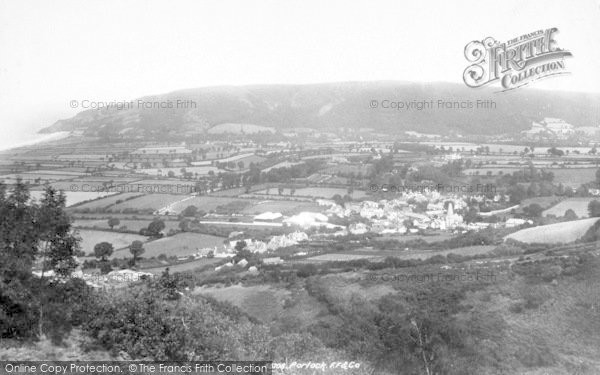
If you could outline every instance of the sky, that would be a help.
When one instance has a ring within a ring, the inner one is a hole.
[[[397,1],[377,0],[364,1],[346,0],[124,0],[120,1],[70,0],[0,0],[0,125],[5,139],[50,125],[58,119],[73,116],[78,111],[69,107],[70,100],[122,101],[146,95],[204,86],[261,84],[301,84],[325,82],[390,80],[462,83],[462,74],[468,63],[463,55],[466,43],[490,36],[505,41],[536,30],[558,27],[558,45],[573,52],[573,57],[566,61],[567,69],[573,74],[536,82],[535,88],[576,91],[599,91],[600,77],[600,0],[508,0],[500,1],[464,0]]]

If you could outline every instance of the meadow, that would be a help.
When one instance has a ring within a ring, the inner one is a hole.
[[[84,203],[78,206],[77,209],[89,209],[94,210],[100,208],[104,208],[115,204],[119,201],[124,201],[131,198],[141,196],[141,194],[137,193],[122,193],[118,194],[115,194],[103,197],[102,199],[98,199],[93,201]],[[97,193],[88,193],[91,194],[99,194]]]
[[[197,253],[198,249],[217,246],[218,248],[222,248],[224,243],[225,238],[202,234],[186,232],[167,237],[148,242],[144,246],[146,252],[142,255],[146,258],[157,257],[161,254],[165,254],[167,256],[188,256]]]
[[[77,228],[89,228],[107,230],[111,228],[108,225],[108,219],[87,220],[83,219],[78,219],[74,221],[73,226]],[[140,220],[120,219],[119,225],[115,226],[115,230],[122,227],[126,227],[127,230],[132,231],[139,232],[140,229],[147,228],[152,221],[153,220]],[[178,230],[179,222],[170,220],[164,220],[166,233],[171,230]]]
[[[110,196],[117,194],[118,193],[102,192],[79,192],[65,191],[66,201],[66,208],[77,204],[83,202],[90,200],[95,200]],[[37,191],[31,191],[30,194],[31,198],[39,201],[39,199],[43,196],[44,192],[39,190]]]
[[[318,187],[306,187],[304,188],[300,188],[295,190],[294,197],[303,197],[324,198],[329,199],[336,195],[344,196],[348,194],[348,190],[340,188]],[[255,194],[274,195],[279,195],[277,188],[272,188],[263,190],[260,191],[256,191]],[[352,195],[352,197],[357,199],[361,198],[366,197],[365,191],[359,190],[355,190]],[[291,188],[284,188],[282,192],[282,196],[291,196]]]
[[[101,242],[110,242],[115,250],[124,248],[129,246],[133,241],[138,240],[143,242],[147,241],[147,237],[134,234],[93,230],[81,229],[78,231],[81,238],[81,250],[85,252],[86,255],[92,253],[95,245]],[[130,256],[129,252],[126,253]]]
[[[146,194],[137,198],[122,202],[111,207],[109,211],[117,212],[129,209],[138,210],[150,209],[157,210],[182,200],[186,198],[186,195],[170,194]]]
[[[590,201],[594,200],[594,198],[570,198],[565,200],[564,200],[544,211],[543,212],[543,216],[554,215],[558,217],[564,216],[565,212],[569,209],[572,209],[579,218],[585,218],[589,216],[588,209],[588,205]]]
[[[255,215],[267,212],[278,212],[287,215],[292,215],[303,211],[314,212],[320,212],[323,210],[317,204],[310,202],[293,201],[275,200],[267,200],[265,201],[258,201],[254,203],[249,207],[245,208],[241,213]]]
[[[582,184],[591,182],[596,180],[595,176],[597,169],[595,168],[564,168],[560,169],[553,169],[549,170],[554,174],[554,183],[561,183],[566,186],[577,188]]]
[[[197,196],[188,200],[182,201],[175,203],[170,207],[170,211],[176,214],[181,213],[186,207],[191,206],[195,206],[200,210],[207,212],[213,211],[218,207],[234,202],[241,201],[241,200],[233,198],[222,197],[206,196]]]
[[[526,243],[546,243],[550,244],[559,243],[569,243],[577,240],[583,236],[587,231],[600,218],[589,218],[585,219],[572,221],[546,225],[523,229],[519,231],[509,234],[505,239],[512,239]]]

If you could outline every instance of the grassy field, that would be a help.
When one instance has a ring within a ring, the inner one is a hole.
[[[128,201],[126,201],[115,205],[110,208],[110,211],[116,212],[121,211],[127,209],[150,209],[157,210],[186,198],[186,196],[177,194],[146,194],[142,196]]]
[[[468,256],[487,253],[493,250],[495,246],[482,245],[480,246],[472,246],[453,249],[441,250],[385,250],[369,248],[360,249],[337,253],[324,254],[305,259],[309,261],[325,262],[330,261],[346,261],[358,259],[369,259],[373,261],[378,261],[382,260],[386,257],[394,257],[402,259],[419,259],[424,260],[437,255],[445,256],[449,254]]]
[[[81,229],[83,230],[79,230],[79,234],[82,239],[81,244],[81,248],[87,256],[91,252],[92,252],[95,245],[101,242],[110,242],[115,250],[129,246],[133,241],[138,240],[145,242],[148,239],[144,236],[132,234],[103,231],[89,230]]]
[[[543,216],[552,215],[559,217],[564,216],[566,210],[571,209],[574,211],[579,218],[585,218],[589,216],[588,211],[588,205],[590,201],[594,200],[594,198],[570,198],[565,200],[564,200],[548,209],[543,212]]]
[[[171,170],[176,176],[182,176],[181,167],[174,167],[172,168],[156,168],[138,169],[139,172],[142,173],[154,176],[167,176]],[[186,172],[201,175],[208,175],[210,171],[212,171],[217,174],[219,170],[217,167],[209,166],[195,166],[191,167],[187,166],[189,167],[185,167]]]
[[[286,215],[296,214],[303,211],[316,212],[320,212],[323,210],[317,204],[310,202],[282,201],[259,201],[244,209],[241,213],[254,215],[266,212],[279,212]]]
[[[554,205],[560,201],[560,198],[555,196],[543,196],[539,197],[536,197],[524,199],[525,200],[521,201],[519,209],[521,209],[528,206],[532,204],[538,204],[543,208],[549,208]]]
[[[63,180],[68,180],[73,179],[78,177],[73,175],[67,174],[60,174],[26,173],[20,173],[18,174],[8,174],[0,176],[0,181],[4,181],[6,183],[14,183],[19,178],[24,182],[28,182],[33,183],[39,178],[41,183],[58,181]]]
[[[338,164],[340,165],[330,166],[320,171],[320,173],[329,174],[336,175],[334,174],[341,173],[350,174],[350,173],[367,175],[371,171],[372,167],[371,165],[349,164]]]
[[[159,193],[163,194],[167,193],[180,194],[187,194],[193,192],[193,189],[196,183],[193,181],[188,181],[176,179],[143,179],[131,183],[136,192],[137,191],[148,193]]]
[[[353,252],[351,253],[337,253],[325,254],[307,258],[308,261],[324,262],[335,261],[348,261],[362,259],[378,260],[382,260],[384,257],[380,255],[372,254],[358,254]]]
[[[348,193],[347,189],[338,188],[316,187],[307,187],[305,188],[300,188],[295,190],[294,196],[302,197],[325,198],[331,198],[338,193],[341,196],[347,195]],[[255,194],[274,195],[278,195],[278,188],[273,188],[266,190],[256,191]],[[352,195],[353,198],[361,198],[366,196],[366,192],[359,190],[355,190]],[[285,196],[289,196],[291,192],[289,188],[285,188],[281,194]]]
[[[582,237],[586,232],[599,218],[589,218],[585,219],[559,223],[528,228],[512,233],[505,238],[508,239],[513,239],[521,242],[530,243],[570,243]]]
[[[84,202],[90,200],[94,200],[102,198],[116,194],[117,193],[99,192],[101,193],[87,192],[74,192],[68,191],[65,192],[66,200],[66,206],[69,207],[81,202]],[[44,195],[43,191],[31,191],[30,194],[31,198],[39,201],[39,199]]]
[[[108,220],[106,219],[90,220],[78,219],[74,221],[73,226],[78,227],[105,229],[111,229],[108,225]],[[116,229],[126,225],[126,230],[138,231],[143,228],[147,228],[152,221],[152,220],[120,220],[120,224],[114,228]],[[167,232],[172,229],[177,230],[178,228],[179,222],[177,221],[166,220],[165,223],[166,228],[165,229]]]
[[[143,272],[147,272],[156,275],[161,275],[167,267],[171,273],[177,272],[192,271],[199,268],[222,261],[222,259],[218,258],[202,258],[194,261],[177,264],[166,266],[157,267],[149,268],[143,268]]]
[[[184,201],[180,203],[176,203],[171,206],[171,211],[178,214],[182,211],[187,207],[192,205],[203,211],[208,212],[215,210],[218,206],[222,206],[235,201],[241,201],[238,199],[224,197],[202,196],[198,196],[191,199]]]
[[[595,181],[596,168],[566,168],[562,169],[553,169],[549,170],[554,174],[554,184],[562,183],[563,185],[577,188],[582,184],[590,182]]]
[[[208,129],[208,133],[213,134],[224,134],[228,133],[237,134],[248,134],[260,132],[267,132],[274,133],[275,129],[271,127],[267,127],[253,124],[241,123],[223,123],[214,126]]]
[[[187,256],[196,253],[199,249],[207,247],[222,247],[225,238],[201,234],[185,232],[187,233],[180,233],[173,236],[163,238],[149,242],[144,245],[145,250],[144,257],[148,258],[162,254],[169,256]]]
[[[121,193],[119,194],[111,195],[106,197],[82,204],[77,207],[79,209],[92,209],[92,210],[100,208],[104,208],[110,206],[114,204],[118,201],[124,201],[133,197],[142,196],[138,193]],[[89,194],[94,194],[93,192]]]
[[[107,189],[107,183],[112,183],[113,189],[115,191],[131,191],[127,187],[119,185],[126,185],[135,181],[140,180],[135,178],[103,177],[95,177],[78,178],[68,181],[56,181],[51,184],[54,188],[67,191],[70,190],[77,189],[77,191],[86,191],[91,192],[105,190]]]
[[[194,290],[193,294],[207,295],[211,296],[221,301],[225,301],[242,308],[246,312],[264,322],[268,322],[273,320],[283,312],[285,299],[292,294],[287,290],[280,288],[274,288],[268,285],[249,286],[245,287],[241,285],[234,285],[227,287],[199,287]]]

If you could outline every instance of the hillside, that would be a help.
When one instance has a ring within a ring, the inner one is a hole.
[[[495,134],[512,133],[528,129],[532,120],[538,120],[541,112],[546,117],[561,118],[577,127],[594,126],[600,122],[600,113],[597,107],[600,98],[600,94],[569,93],[527,89],[506,93],[494,93],[493,89],[485,88],[474,90],[460,84],[438,83],[356,82],[301,85],[271,85],[212,87],[182,90],[161,95],[149,96],[139,99],[145,102],[173,102],[175,108],[139,108],[137,98],[129,108],[113,107],[101,110],[86,110],[69,119],[60,120],[40,132],[46,133],[79,129],[92,134],[103,129],[110,129],[117,132],[125,129],[173,131],[206,130],[224,123],[255,125],[281,129],[296,128],[337,129],[341,127],[356,129],[368,127],[378,131],[397,133],[417,130],[423,133],[448,134]],[[449,102],[471,102],[475,104],[479,100],[493,100],[496,104],[496,109],[458,108],[438,108],[438,100]],[[433,102],[433,109],[402,109],[382,108],[384,99],[393,102]],[[178,99],[182,103],[189,101],[196,103],[188,108],[176,108]],[[378,101],[378,108],[369,108],[372,100]]]

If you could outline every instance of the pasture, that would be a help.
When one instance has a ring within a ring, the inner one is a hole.
[[[526,243],[545,243],[549,244],[568,243],[575,241],[583,236],[587,231],[599,218],[590,218],[585,219],[546,225],[523,229],[516,232],[512,233],[505,237],[507,239],[512,239]]]
[[[148,242],[144,245],[145,251],[143,257],[148,258],[153,257],[157,257],[161,254],[165,254],[167,256],[188,256],[198,252],[198,249],[210,247],[215,247],[222,249],[225,238],[202,234],[186,232]]]
[[[293,195],[291,195],[291,188],[284,188],[282,192],[281,196],[305,197],[320,198],[331,198],[336,195],[344,196],[348,194],[348,190],[340,188],[320,187],[305,187],[296,189]],[[272,188],[256,191],[255,194],[263,194],[266,196],[273,195],[279,197],[278,188],[274,187]],[[365,191],[359,190],[355,190],[352,195],[353,198],[361,198],[366,197]]]
[[[549,170],[554,174],[554,184],[562,183],[563,185],[575,188],[579,187],[582,184],[591,182],[596,180],[595,174],[597,170],[596,168],[565,168],[561,169],[553,169]]]
[[[204,196],[197,196],[190,199],[183,201],[179,201],[171,205],[170,211],[176,214],[180,213],[187,207],[192,205],[203,211],[208,212],[215,210],[217,207],[225,205],[237,201],[241,201],[238,199],[224,197]]]
[[[110,242],[115,250],[124,248],[129,246],[133,241],[138,240],[144,242],[148,239],[144,236],[132,234],[104,231],[90,230],[82,229],[78,231],[82,240],[80,244],[82,249],[86,255],[92,253],[95,245],[101,242]],[[118,254],[120,252],[116,252],[112,255]]]
[[[110,211],[115,212],[119,212],[127,209],[140,210],[148,209],[157,210],[170,205],[176,202],[178,202],[186,198],[186,195],[168,194],[146,194],[141,196],[115,205],[110,208]]]
[[[579,218],[585,218],[589,216],[588,209],[588,205],[590,201],[595,200],[594,198],[570,198],[565,200],[564,200],[544,211],[543,212],[543,216],[554,215],[558,217],[564,216],[565,212],[569,209],[572,209]]]
[[[88,220],[82,219],[78,219],[74,221],[73,226],[79,228],[87,228],[107,230],[111,228],[108,225],[108,219]],[[127,230],[139,232],[140,229],[147,228],[152,221],[153,220],[128,220],[130,219],[122,220],[120,219],[119,225],[115,226],[115,229],[125,226]],[[179,221],[165,220],[165,231],[174,230],[178,229]]]
[[[207,295],[211,296],[220,301],[232,303],[250,315],[264,322],[272,321],[282,314],[284,310],[284,302],[292,293],[284,288],[274,288],[268,285],[247,286],[237,285],[227,287],[204,286],[195,288],[192,294]]]
[[[321,212],[323,209],[316,204],[311,202],[292,201],[276,200],[267,200],[265,201],[257,201],[240,212],[244,214],[257,215],[266,212],[278,212],[287,215],[293,215],[304,211],[313,212]]]
[[[161,275],[167,267],[171,273],[188,271],[192,271],[198,268],[217,263],[223,260],[220,258],[202,258],[192,261],[185,262],[183,263],[173,264],[166,266],[161,266],[149,268],[145,268],[142,266],[143,271],[156,275]],[[143,265],[144,261],[139,263]]]
[[[119,194],[115,194],[104,197],[102,199],[98,199],[90,202],[84,203],[78,206],[77,209],[89,209],[94,210],[100,208],[105,208],[114,204],[118,202],[124,201],[131,198],[141,196],[141,194],[137,193],[123,193]],[[93,194],[99,194],[97,193],[90,193]]]
[[[102,192],[77,192],[67,191],[63,194],[65,194],[66,198],[66,207],[72,206],[76,204],[90,200],[95,200],[110,196],[118,193]],[[30,194],[31,198],[39,201],[42,197],[44,193],[43,191],[31,191]]]

